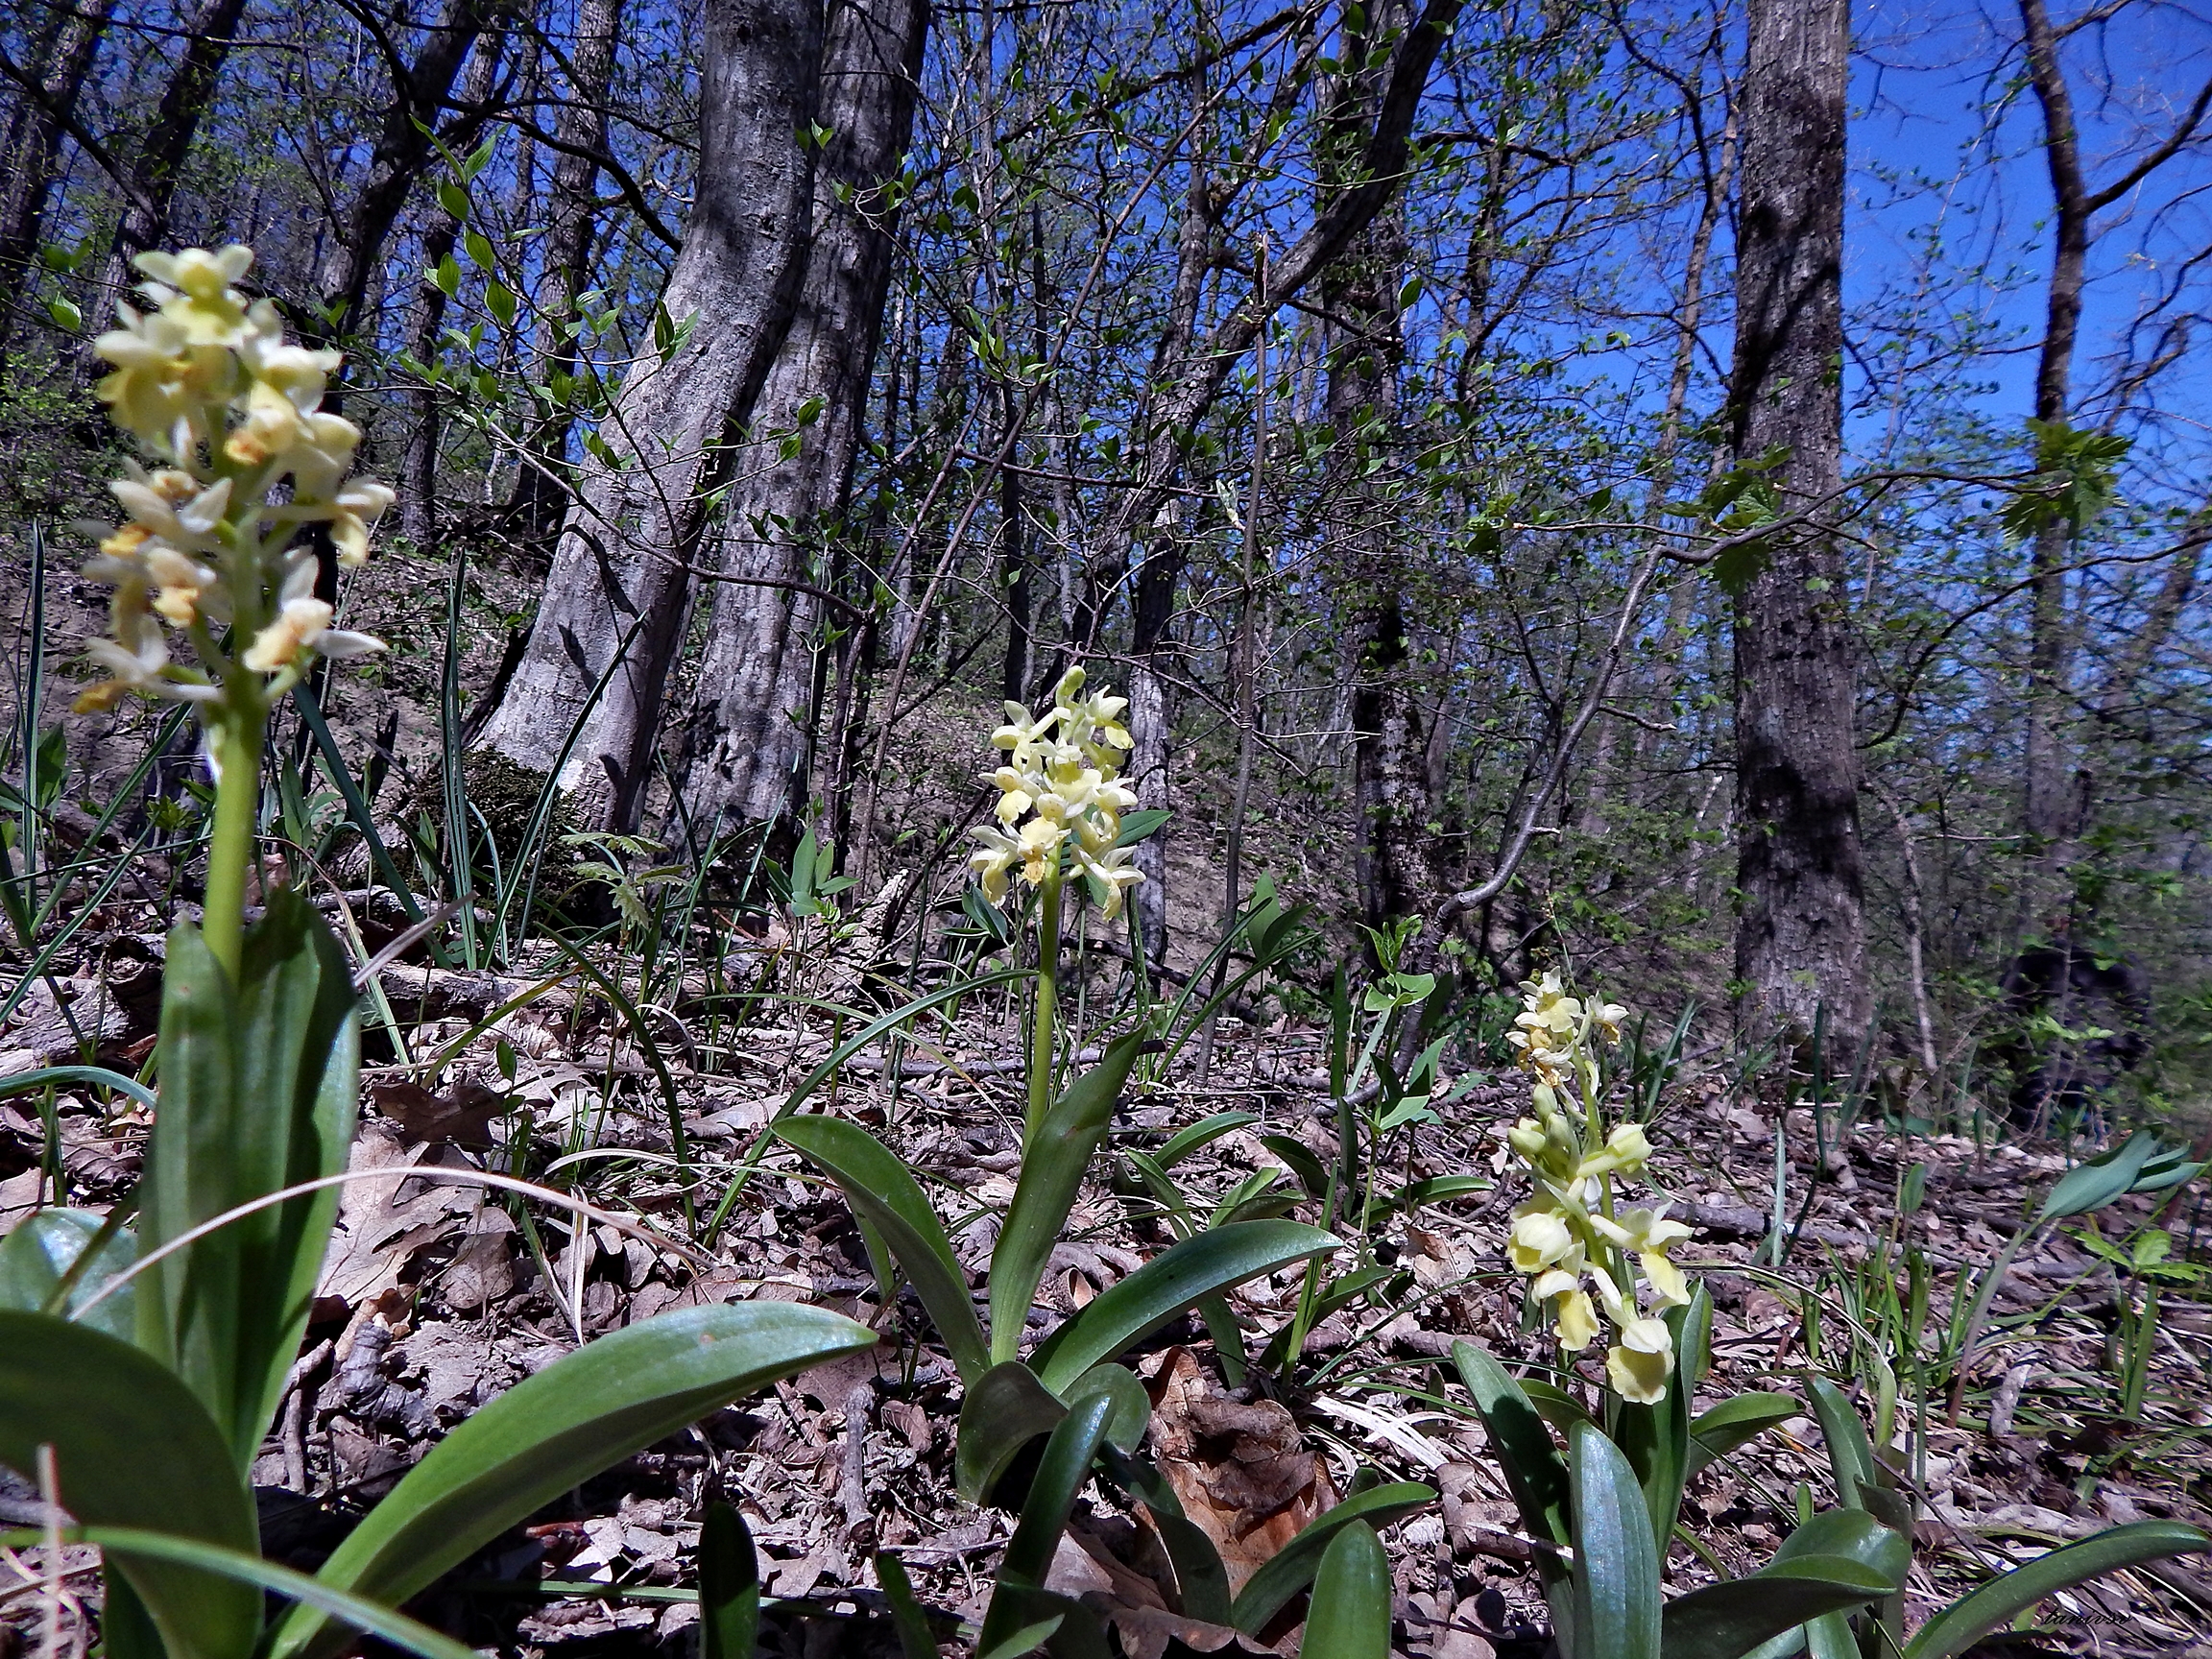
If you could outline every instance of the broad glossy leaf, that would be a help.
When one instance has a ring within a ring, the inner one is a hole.
[[[1356,1521],[1341,1528],[1324,1551],[1315,1577],[1299,1659],[1389,1659],[1393,1586],[1386,1555],[1372,1527]]]
[[[740,1512],[725,1502],[710,1503],[703,1519],[698,1551],[701,1625],[701,1659],[754,1659],[758,1634],[760,1593],[757,1550]]]
[[[1311,1149],[1290,1136],[1279,1134],[1267,1134],[1260,1137],[1261,1142],[1293,1173],[1310,1197],[1320,1198],[1326,1194],[1329,1179],[1328,1172]]]
[[[1863,1508],[1862,1488],[1877,1487],[1879,1467],[1867,1432],[1849,1398],[1824,1378],[1815,1377],[1809,1386],[1815,1412],[1828,1449],[1839,1504]]]
[[[1230,1623],[1248,1634],[1257,1633],[1293,1598],[1311,1582],[1327,1549],[1339,1530],[1358,1522],[1379,1529],[1433,1503],[1435,1491],[1417,1482],[1394,1482],[1375,1486],[1349,1498],[1314,1519],[1255,1572],[1233,1600]]]
[[[1825,1614],[1803,1626],[1809,1659],[1863,1659],[1847,1612],[1839,1610]]]
[[[139,1195],[141,1243],[148,1250],[271,1191],[336,1173],[346,1166],[355,1118],[359,1043],[349,966],[327,927],[298,892],[277,888],[244,940],[240,983],[233,987],[194,926],[181,924],[169,934],[160,1019],[159,1098]],[[137,1342],[182,1377],[223,1430],[241,1473],[259,1451],[304,1328],[340,1195],[330,1188],[240,1218],[154,1266],[137,1283]]]
[[[1670,1310],[1665,1318],[1675,1342],[1675,1370],[1665,1396],[1657,1405],[1621,1404],[1613,1438],[1627,1458],[1644,1491],[1654,1540],[1671,1538],[1691,1463],[1691,1402],[1704,1372],[1711,1332],[1711,1302],[1700,1282],[1687,1307]]]
[[[1025,1363],[1012,1359],[990,1369],[968,1389],[961,1407],[955,1455],[955,1486],[962,1498],[978,1504],[989,1502],[1001,1476],[1030,1441],[1051,1432],[1067,1415],[1067,1403],[1045,1386]]]
[[[1661,1636],[1660,1561],[1642,1487],[1623,1452],[1595,1426],[1578,1426],[1572,1436],[1569,1455],[1575,1557],[1573,1578],[1576,1659],[1659,1659]]]
[[[1024,1153],[1022,1173],[992,1259],[989,1280],[992,1361],[999,1362],[1016,1358],[1030,1310],[1052,1248],[1058,1242],[1092,1157],[1109,1126],[1117,1100],[1144,1038],[1133,1032],[1111,1045],[1098,1064],[1075,1081],[1048,1110]],[[1102,1352],[1073,1371],[1113,1355]]]
[[[110,1556],[140,1564],[151,1563],[199,1573],[245,1588],[257,1608],[263,1590],[309,1607],[421,1659],[480,1659],[471,1649],[386,1606],[336,1590],[312,1576],[252,1554],[202,1541],[144,1528],[83,1527],[77,1534],[83,1541],[102,1547]]]
[[[1133,1452],[1141,1444],[1150,1421],[1151,1401],[1142,1383],[1133,1372],[1118,1364],[1104,1363],[1090,1368],[1061,1392],[1070,1410],[1093,1396],[1105,1395],[1115,1403],[1108,1426],[1107,1438],[1118,1451]]]
[[[1527,1532],[1562,1548],[1572,1543],[1569,1473],[1544,1420],[1521,1386],[1485,1349],[1462,1340],[1452,1348],[1455,1366],[1473,1397],[1492,1449],[1504,1473]],[[1548,1575],[1556,1568],[1552,1558],[1539,1551]]]
[[[1026,1497],[1017,1527],[1001,1559],[997,1589],[983,1622],[977,1647],[984,1651],[995,1650],[1030,1623],[1022,1591],[1041,1587],[1079,1492],[1090,1479],[1115,1407],[1112,1398],[1100,1393],[1074,1407],[1051,1434]]]
[[[1151,1463],[1118,1451],[1110,1443],[1101,1449],[1100,1461],[1108,1476],[1144,1504],[1174,1572],[1176,1594],[1170,1607],[1187,1617],[1216,1624],[1229,1624],[1231,1604],[1226,1569],[1210,1536],[1188,1518],[1172,1487]]]
[[[1803,1412],[1802,1403],[1786,1394],[1766,1392],[1738,1395],[1698,1415],[1691,1425],[1690,1473],[1694,1475],[1774,1426]]]
[[[401,1603],[491,1539],[582,1480],[768,1382],[876,1344],[872,1331],[827,1310],[789,1303],[756,1302],[693,1309],[659,1315],[591,1342],[517,1384],[457,1425],[358,1526],[319,1573],[325,1583],[379,1600]],[[343,1638],[312,1611],[295,1610],[279,1629],[268,1659],[330,1653]]]
[[[42,1311],[74,1271],[76,1275],[63,1307],[53,1310],[68,1318],[137,1257],[136,1238],[127,1229],[114,1230],[98,1247],[94,1259],[78,1267],[83,1253],[99,1239],[108,1218],[90,1212],[69,1209],[46,1209],[32,1214],[0,1241],[0,1308],[28,1311]],[[134,1286],[126,1286],[92,1308],[83,1322],[124,1341],[134,1334]]]
[[[1893,1587],[1902,1584],[1910,1565],[1910,1542],[1906,1535],[1888,1527],[1865,1510],[1847,1508],[1819,1512],[1793,1530],[1779,1546],[1767,1568],[1776,1570],[1808,1558],[1847,1559],[1858,1563]]]
[[[2155,1137],[2149,1130],[2138,1130],[2122,1145],[2112,1148],[2067,1172],[2054,1187],[2036,1214],[2039,1222],[2083,1214],[2101,1209],[2128,1192],[2158,1147]]]
[[[904,1164],[860,1127],[841,1119],[816,1116],[794,1116],[774,1124],[774,1133],[831,1176],[855,1211],[876,1231],[901,1265],[942,1337],[965,1384],[972,1386],[989,1366],[988,1353],[966,1278],[937,1215]]]
[[[2212,1541],[2200,1529],[2175,1522],[2141,1522],[2112,1528],[2051,1552],[2001,1575],[1953,1603],[1927,1623],[1906,1647],[1906,1659],[1954,1659],[1985,1635],[2006,1624],[2047,1596],[2128,1566],[2205,1550]]]
[[[1115,1358],[1134,1343],[1207,1297],[1298,1262],[1341,1248],[1339,1239],[1318,1229],[1282,1218],[1236,1222],[1179,1242],[1097,1296],[1055,1332],[1032,1356],[1038,1373],[1048,1387],[1060,1389],[1095,1364]]]
[[[1743,1578],[1707,1586],[1666,1604],[1661,1651],[1665,1659],[1736,1659],[1824,1615],[1861,1605],[1890,1594],[1898,1580],[1847,1557],[1803,1556]]]
[[[84,1526],[157,1530],[252,1555],[258,1548],[254,1507],[219,1430],[198,1399],[173,1373],[132,1345],[96,1330],[38,1312],[0,1311],[0,1463],[32,1473],[40,1444],[54,1446],[60,1502]],[[120,1564],[164,1638],[172,1659],[241,1659],[252,1649],[261,1626],[260,1596],[245,1584],[173,1561],[132,1556]]]

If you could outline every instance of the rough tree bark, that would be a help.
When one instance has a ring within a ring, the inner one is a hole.
[[[1433,856],[1424,726],[1413,684],[1403,570],[1390,496],[1404,346],[1397,297],[1407,253],[1403,196],[1396,196],[1321,273],[1319,287],[1331,335],[1326,362],[1326,410],[1332,435],[1334,504],[1326,527],[1329,566],[1339,594],[1340,648],[1350,676],[1357,864],[1363,909],[1370,927],[1399,917],[1431,915],[1443,887]],[[1373,123],[1382,88],[1379,73],[1369,70],[1339,83],[1322,173],[1325,189],[1338,193],[1357,181],[1358,137]],[[1410,12],[1405,0],[1384,0],[1369,12],[1372,28],[1384,36],[1403,28]],[[1340,57],[1356,64],[1369,57],[1366,40],[1348,41]]]
[[[9,65],[10,79],[17,83],[17,95],[7,128],[4,150],[5,175],[0,177],[0,272],[16,273],[37,254],[44,217],[56,180],[61,138],[73,116],[78,93],[89,74],[113,11],[113,0],[55,0],[53,24],[40,40],[40,53],[30,66]]]
[[[130,261],[134,255],[155,249],[168,235],[170,212],[178,182],[236,37],[246,0],[203,0],[181,25],[185,47],[164,88],[155,119],[131,164],[135,190],[127,193],[103,269],[90,321],[107,327],[117,304],[135,277]]]
[[[1186,551],[1171,506],[1164,497],[1148,525],[1141,527],[1145,542],[1135,584],[1127,692],[1130,702],[1127,723],[1133,740],[1128,775],[1141,810],[1168,808],[1173,709],[1165,674],[1174,647],[1169,631]],[[1167,316],[1133,424],[1138,431],[1149,430],[1154,393],[1174,381],[1188,365],[1203,286],[1214,260],[1217,209],[1201,145],[1193,154],[1190,184],[1178,229],[1178,261]],[[1145,878],[1134,891],[1138,930],[1147,958],[1157,967],[1166,965],[1168,948],[1168,851],[1175,827],[1170,823],[1137,845],[1132,859]],[[1202,76],[1192,81],[1193,105],[1203,108],[1205,87]]]
[[[1764,565],[1736,596],[1735,630],[1739,918],[1734,941],[1741,1023],[1809,1032],[1824,1004],[1833,1032],[1855,1035],[1871,1016],[1865,963],[1863,868],[1858,804],[1860,774],[1853,726],[1855,649],[1843,603],[1846,587],[1840,544],[1818,521],[1839,495],[1841,471],[1841,272],[1848,0],[1754,0],[1748,9],[1736,278],[1737,327],[1730,393],[1733,450],[1741,463],[1788,452],[1771,474],[1785,513],[1814,512],[1814,520],[1767,539]]]
[[[813,204],[814,226],[796,312],[753,410],[754,439],[737,453],[717,567],[746,583],[717,582],[687,739],[684,790],[690,817],[699,827],[787,818],[804,806],[817,678],[811,640],[822,620],[819,599],[792,584],[816,582],[815,557],[847,505],[868,389],[882,323],[893,250],[883,185],[895,176],[909,142],[928,13],[926,0],[860,0],[840,10],[824,50],[820,120],[835,132],[818,169]],[[781,433],[796,438],[797,454],[783,459]]]
[[[577,499],[566,515],[528,646],[480,745],[541,774],[555,770],[572,731],[579,735],[558,779],[583,826],[631,828],[643,805],[667,674],[687,611],[690,574],[711,492],[724,483],[731,445],[740,437],[790,322],[805,259],[814,154],[801,139],[814,123],[823,20],[816,0],[711,0],[704,7],[699,150],[694,201],[661,305],[683,333],[666,352],[647,351],[626,376],[599,431],[616,463],[586,462]]]
[[[2034,392],[2035,420],[2065,423],[2071,415],[2071,368],[2080,327],[2086,260],[2090,243],[2090,214],[2069,89],[2058,61],[2057,42],[2043,0],[2020,0],[2031,79],[2045,116],[2045,158],[2054,197],[2054,255]],[[2057,860],[2077,828],[2066,736],[2068,690],[2067,581],[2061,567],[2067,561],[2071,539],[2066,524],[2052,521],[2034,537],[2031,562],[2031,633],[2024,765],[2023,828],[2046,867]]]

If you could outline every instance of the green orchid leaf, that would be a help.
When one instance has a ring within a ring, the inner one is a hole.
[[[1910,1539],[1863,1509],[1837,1509],[1817,1513],[1792,1531],[1777,1550],[1765,1571],[1775,1570],[1812,1558],[1826,1560],[1845,1559],[1859,1563],[1882,1581],[1894,1586],[1902,1584],[1910,1565]]]
[[[1463,1340],[1453,1347],[1454,1362],[1470,1392],[1493,1450],[1504,1473],[1527,1532],[1562,1548],[1572,1544],[1570,1476],[1543,1417],[1520,1383],[1484,1349]],[[1548,1577],[1557,1572],[1556,1559],[1539,1551],[1539,1563]]]
[[[591,1342],[517,1384],[457,1425],[357,1527],[318,1574],[326,1584],[378,1600],[402,1602],[501,1532],[581,1481],[759,1386],[827,1360],[874,1348],[875,1333],[828,1310],[788,1303],[757,1302],[691,1309],[659,1315]],[[316,1659],[342,1647],[343,1637],[312,1609],[296,1609],[279,1627],[266,1659]]]
[[[1151,1400],[1140,1379],[1125,1367],[1108,1362],[1091,1367],[1061,1392],[1068,1408],[1073,1409],[1083,1401],[1099,1394],[1109,1397],[1115,1405],[1107,1431],[1108,1440],[1122,1453],[1134,1452],[1142,1440],[1150,1422]]]
[[[980,1504],[990,1502],[1000,1479],[1026,1446],[1056,1429],[1067,1415],[1068,1404],[1044,1385],[1026,1363],[1011,1360],[991,1368],[968,1389],[962,1403],[955,1454],[955,1488],[967,1502]]]
[[[137,1258],[137,1240],[128,1229],[109,1226],[108,1217],[83,1210],[48,1209],[35,1213],[0,1240],[0,1308],[25,1311],[46,1311],[70,1318]],[[133,1337],[135,1286],[128,1285],[91,1307],[83,1323],[125,1341]],[[50,1306],[67,1285],[60,1307]],[[83,1261],[86,1249],[95,1251],[90,1261]]]
[[[1225,1565],[1208,1533],[1189,1520],[1172,1487],[1151,1463],[1118,1451],[1110,1442],[1101,1449],[1100,1461],[1108,1477],[1143,1503],[1175,1575],[1175,1594],[1170,1602],[1171,1610],[1209,1623],[1229,1624],[1231,1600]]]
[[[1627,1458],[1645,1493],[1654,1539],[1671,1538],[1694,1453],[1691,1438],[1691,1401],[1704,1372],[1711,1333],[1712,1305],[1701,1283],[1687,1307],[1670,1310],[1665,1317],[1674,1341],[1675,1366],[1664,1398],[1653,1406],[1623,1402],[1612,1437]]]
[[[2081,1164],[2059,1179],[2045,1199],[2037,1214],[2037,1223],[2082,1214],[2104,1208],[2129,1191],[2159,1146],[2155,1138],[2149,1130],[2138,1130],[2126,1142]]]
[[[1318,1229],[1282,1218],[1234,1222],[1177,1243],[1097,1296],[1048,1337],[1036,1351],[1032,1361],[1047,1388],[1062,1389],[1094,1365],[1116,1358],[1136,1342],[1208,1297],[1299,1262],[1341,1248],[1339,1239]]]
[[[1306,1626],[1300,1645],[1300,1659],[1389,1659],[1393,1585],[1387,1559],[1374,1528],[1362,1522],[1354,1522],[1340,1528],[1323,1552],[1313,1583]]]
[[[701,1659],[754,1659],[758,1634],[760,1593],[757,1555],[754,1541],[741,1514],[731,1504],[718,1501],[709,1504],[703,1519],[698,1551],[701,1625]]]
[[[1850,1558],[1811,1555],[1773,1565],[1745,1578],[1715,1584],[1676,1599],[1665,1606],[1662,1659],[1738,1659],[1773,1643],[1794,1651],[1780,1639],[1826,1615],[1842,1612],[1890,1595],[1900,1580]]]
[[[1624,1454],[1595,1426],[1577,1426],[1570,1441],[1569,1463],[1575,1553],[1572,1586],[1576,1653],[1614,1659],[1658,1659],[1661,1644],[1660,1560],[1643,1490]]]
[[[1924,1624],[1905,1648],[1905,1659],[1955,1659],[1986,1635],[2006,1625],[2048,1596],[2123,1568],[2212,1548],[2212,1539],[2197,1528],[2177,1522],[2138,1522],[2111,1528],[2055,1551],[2003,1575],[1955,1601]]]
[[[1803,1412],[1804,1407],[1792,1395],[1767,1392],[1738,1395],[1695,1417],[1690,1427],[1691,1442],[1689,1472],[1693,1476],[1767,1430]]]
[[[328,929],[304,898],[287,887],[271,892],[263,917],[246,931],[239,984],[233,986],[194,926],[181,924],[169,936],[160,1018],[159,1097],[139,1198],[141,1247],[151,1250],[217,1216],[281,1189],[335,1174],[346,1167],[355,1118],[359,1043],[349,965]],[[241,1473],[258,1453],[299,1349],[340,1195],[328,1188],[232,1221],[149,1269],[136,1284],[137,1342],[182,1377],[223,1429]]]
[[[1847,1396],[1824,1378],[1814,1378],[1809,1385],[1815,1415],[1827,1445],[1839,1503],[1847,1507],[1863,1508],[1863,1490],[1879,1487],[1879,1466],[1865,1428]]]
[[[1326,1195],[1330,1175],[1312,1150],[1292,1137],[1281,1134],[1266,1134],[1259,1138],[1262,1145],[1290,1170],[1310,1197],[1318,1199]]]
[[[877,1573],[900,1645],[901,1659],[939,1659],[939,1649],[929,1628],[927,1617],[916,1598],[902,1561],[891,1551],[878,1551],[875,1558]]]
[[[1667,1604],[1663,1628],[1663,1659],[1733,1659],[1757,1652],[1794,1652],[1799,1645],[1833,1642],[1837,1621],[1847,1611],[1900,1592],[1911,1558],[1909,1540],[1859,1508],[1844,1508],[1818,1513],[1793,1531],[1759,1574],[1701,1589]]]
[[[840,1118],[798,1115],[777,1122],[772,1132],[830,1176],[858,1215],[878,1235],[903,1270],[943,1340],[965,1385],[972,1386],[989,1366],[988,1351],[964,1273],[937,1215],[904,1164],[865,1130]]]
[[[1052,1432],[1023,1503],[1019,1522],[1002,1556],[998,1586],[983,1622],[977,1647],[984,1651],[999,1650],[1010,1637],[1035,1623],[1022,1592],[1041,1587],[1080,1491],[1088,1481],[1106,1437],[1116,1402],[1108,1395],[1099,1393],[1074,1407]]]
[[[199,1399],[175,1374],[134,1346],[103,1332],[43,1313],[0,1310],[0,1462],[28,1475],[36,1471],[38,1447],[53,1446],[60,1500],[70,1514],[86,1526],[163,1533],[252,1556],[259,1548],[253,1502],[234,1465],[226,1438]],[[170,1557],[120,1553],[115,1561],[135,1592],[172,1659],[242,1659],[252,1652],[261,1628],[261,1596],[246,1583]]]
[[[1427,1506],[1437,1496],[1431,1488],[1416,1482],[1393,1482],[1375,1485],[1351,1497],[1315,1518],[1253,1574],[1233,1600],[1229,1623],[1247,1634],[1257,1634],[1288,1602],[1313,1580],[1327,1548],[1341,1529],[1358,1523],[1379,1529]]]
[[[1046,1115],[1025,1151],[1022,1167],[990,1268],[991,1358],[996,1364],[1016,1358],[1035,1294],[1052,1249],[1060,1238],[1092,1157],[1109,1126],[1117,1100],[1144,1039],[1134,1032],[1110,1045],[1099,1064],[1074,1082]],[[1093,1361],[1112,1355],[1093,1355]]]
[[[1260,1120],[1256,1115],[1248,1112],[1226,1112],[1212,1115],[1175,1133],[1149,1156],[1161,1170],[1171,1169],[1176,1163],[1237,1129]]]
[[[92,1527],[71,1529],[65,1536],[102,1548],[109,1556],[141,1565],[153,1563],[222,1580],[244,1589],[257,1609],[262,1590],[305,1605],[421,1659],[480,1659],[473,1650],[388,1607],[331,1588],[317,1578],[252,1554],[192,1538],[140,1528]],[[184,1651],[171,1645],[170,1655]]]

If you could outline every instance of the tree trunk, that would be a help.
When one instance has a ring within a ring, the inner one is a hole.
[[[1739,918],[1735,950],[1740,1023],[1808,1032],[1824,1004],[1832,1030],[1848,1039],[1863,1029],[1871,1012],[1865,971],[1863,854],[1858,817],[1859,763],[1853,733],[1855,649],[1843,607],[1846,584],[1841,548],[1818,520],[1769,537],[1763,567],[1737,595],[1735,622]],[[1848,0],[1753,0],[1748,14],[1736,284],[1738,321],[1729,403],[1739,463],[1788,452],[1771,474],[1784,514],[1831,511],[1841,481],[1840,305]]]
[[[246,0],[204,0],[181,26],[187,44],[163,91],[154,122],[132,165],[136,192],[127,193],[101,277],[90,320],[105,328],[133,279],[132,256],[155,249],[168,236],[170,210],[180,178],[236,36]]]
[[[78,94],[90,73],[113,9],[113,0],[55,0],[58,21],[42,42],[43,52],[28,71],[35,84],[20,86],[6,135],[5,175],[0,177],[0,273],[12,285],[37,254],[45,214],[55,181],[61,136],[74,112]]]
[[[814,194],[815,225],[797,308],[754,410],[754,439],[738,455],[717,567],[760,585],[716,584],[689,735],[685,789],[688,810],[700,826],[786,818],[804,805],[816,681],[812,639],[822,622],[820,602],[800,588],[771,585],[820,582],[816,557],[846,506],[886,299],[893,248],[882,187],[895,174],[909,142],[928,12],[926,0],[863,0],[841,10],[824,53],[821,121],[834,132]],[[795,433],[797,453],[785,460],[780,449],[784,433]]]
[[[627,375],[599,432],[617,464],[590,459],[565,524],[525,655],[484,735],[484,746],[541,774],[555,769],[582,825],[630,828],[642,806],[664,690],[689,601],[689,575],[710,493],[724,481],[729,446],[740,437],[790,322],[804,260],[811,195],[812,152],[801,139],[813,126],[821,44],[821,13],[812,0],[709,0],[704,14],[699,156],[692,210],[661,304],[682,334],[664,352],[648,352]],[[571,732],[578,739],[561,766]]]
[[[1395,196],[1319,276],[1323,313],[1331,322],[1325,403],[1332,435],[1334,506],[1326,522],[1327,563],[1339,589],[1340,645],[1351,678],[1356,861],[1367,925],[1432,912],[1442,894],[1431,837],[1425,733],[1415,693],[1404,602],[1405,578],[1392,498],[1404,344],[1397,298],[1407,252],[1402,198]],[[1357,159],[1358,137],[1374,122],[1382,89],[1378,72],[1370,68],[1341,84],[1330,118],[1332,143],[1321,168],[1325,189],[1340,191]],[[1384,36],[1405,27],[1409,10],[1403,0],[1383,0],[1372,12],[1373,28]],[[1367,59],[1367,41],[1348,41],[1342,58],[1356,63]]]
[[[2079,826],[2070,755],[2068,588],[2063,568],[2072,548],[2069,527],[2056,519],[2038,529],[2031,556],[2031,628],[2024,766],[2023,824],[2036,863],[2048,872],[2062,865]],[[2054,198],[2054,258],[2035,386],[2035,420],[2062,424],[2070,420],[2071,367],[2080,326],[2091,216],[2080,154],[2078,130],[2053,28],[2043,0],[2020,0],[2031,80],[2045,116],[2045,156]]]
[[[597,229],[596,194],[600,156],[606,144],[608,94],[619,38],[621,0],[580,0],[568,99],[556,121],[557,156],[553,170],[550,224],[543,247],[544,277],[541,289],[538,384],[551,386],[555,374],[575,374],[580,363],[575,339],[565,327],[577,316],[577,298],[589,288],[590,253]],[[570,503],[566,459],[573,420],[571,403],[563,399],[547,413],[531,439],[508,505],[511,533],[528,542],[539,543],[554,536]]]
[[[337,341],[361,325],[360,313],[393,228],[411,188],[436,152],[431,136],[455,81],[484,23],[489,0],[447,0],[437,22],[428,27],[415,62],[403,72],[393,65],[394,81],[381,132],[337,239],[316,277],[324,315],[314,330],[324,339]]]
[[[402,463],[399,505],[401,533],[420,550],[430,549],[438,536],[437,466],[441,441],[441,389],[434,385],[421,385],[409,395],[414,416]],[[408,351],[421,364],[435,365],[447,298],[433,275],[452,250],[460,232],[460,222],[442,203],[432,205],[422,219],[415,304],[408,324]],[[501,56],[501,39],[489,35],[481,38],[462,77],[459,97],[464,106],[480,106],[489,101]]]

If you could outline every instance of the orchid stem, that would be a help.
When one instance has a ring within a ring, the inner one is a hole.
[[[241,974],[246,877],[252,858],[260,792],[259,773],[267,710],[262,706],[242,707],[236,701],[209,727],[208,739],[219,776],[204,898],[203,934],[212,955],[236,988]],[[234,684],[230,697],[259,705],[260,697],[244,698]]]
[[[1062,875],[1054,868],[1040,886],[1039,954],[1037,987],[1028,1075],[1028,1098],[1024,1131],[1024,1148],[1034,1143],[1050,1103],[1055,1036],[1057,974],[1059,963]]]

